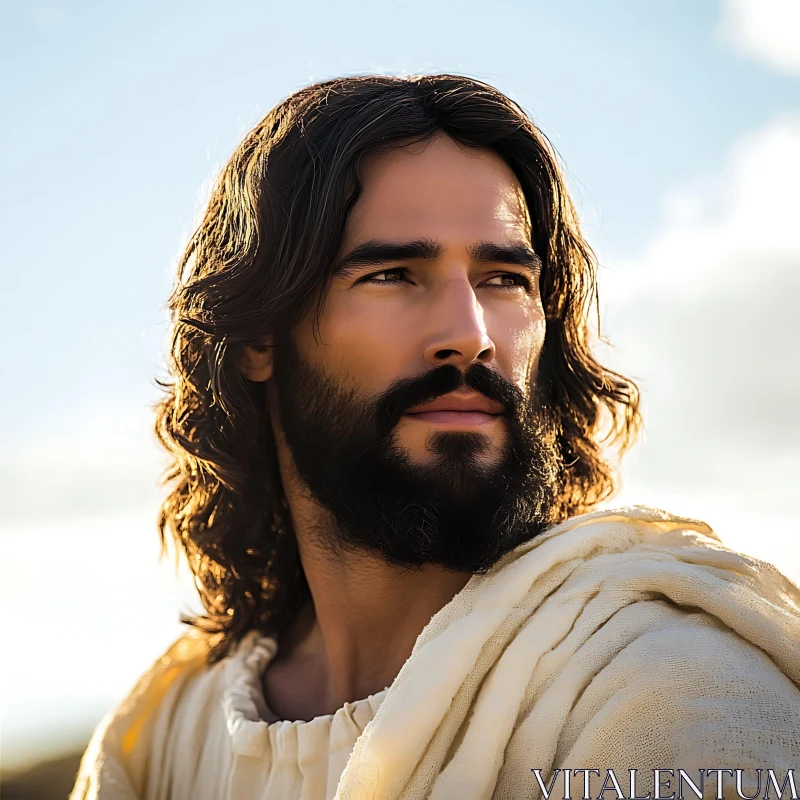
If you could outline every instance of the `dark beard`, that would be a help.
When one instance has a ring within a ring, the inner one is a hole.
[[[274,371],[281,425],[299,475],[318,503],[333,513],[333,528],[315,532],[321,542],[334,553],[355,549],[366,549],[392,564],[408,567],[436,564],[455,571],[484,572],[515,547],[537,535],[552,521],[562,470],[555,424],[536,391],[526,398],[519,389],[479,362],[463,372],[453,364],[435,368],[421,377],[397,381],[376,399],[363,400],[303,360],[287,335],[276,342]],[[481,463],[477,456],[491,445],[485,434],[468,431],[441,431],[430,434],[426,447],[438,457],[431,464],[416,465],[393,443],[393,430],[407,409],[458,389],[464,384],[505,406],[506,439],[500,459],[493,467]]]

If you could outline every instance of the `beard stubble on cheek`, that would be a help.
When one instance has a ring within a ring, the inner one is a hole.
[[[331,513],[332,525],[316,534],[334,554],[355,548],[369,550],[392,564],[410,567],[437,564],[453,570],[476,572],[485,570],[513,548],[536,535],[550,523],[559,485],[561,462],[556,443],[556,427],[536,392],[525,398],[521,391],[483,364],[472,364],[465,373],[451,364],[435,368],[419,377],[397,381],[378,397],[367,399],[302,358],[288,335],[276,341],[274,377],[281,426],[298,473],[317,502]],[[407,409],[453,391],[465,385],[505,405],[503,442],[496,454],[488,435],[469,431],[440,431],[429,434],[425,444],[432,457],[416,465],[397,441],[397,427]]]

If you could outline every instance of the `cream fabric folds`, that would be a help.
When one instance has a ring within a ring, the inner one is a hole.
[[[297,726],[284,721],[268,725],[252,711],[259,708],[254,684],[232,674],[246,662],[255,676],[270,657],[268,639],[247,654],[204,669],[202,643],[190,634],[179,641],[98,729],[83,762],[72,800],[148,800],[168,797],[152,787],[193,787],[193,800],[256,798],[356,800],[514,798],[541,796],[532,769],[538,767],[547,784],[555,768],[612,770],[626,777],[630,768],[640,769],[639,795],[652,791],[652,769],[721,767],[790,769],[800,763],[800,590],[770,565],[727,549],[705,524],[638,507],[575,517],[512,552],[485,575],[476,577],[426,625],[393,685],[363,712],[360,729],[347,728],[354,744],[333,754],[330,737],[307,738],[303,763],[285,752],[276,761],[276,726]],[[326,784],[304,776],[311,763],[327,763]],[[582,785],[575,783],[571,797],[582,797]],[[275,793],[277,785],[296,788]]]
[[[332,798],[355,743],[375,714],[388,689],[305,723],[277,720],[263,700],[262,675],[276,651],[274,640],[251,630],[227,658],[205,668],[205,646],[192,633],[181,639],[150,669],[128,698],[98,729],[85,757],[72,797],[156,800],[260,800],[264,798]]]
[[[358,742],[340,782],[336,800],[436,798],[526,798],[540,795],[531,769],[539,768],[548,779],[554,768],[600,768],[627,777],[629,768],[771,767],[785,770],[800,763],[800,590],[770,565],[726,549],[706,524],[637,507],[614,512],[598,512],[565,522],[507,556],[488,575],[473,579],[425,628],[380,709]],[[641,793],[652,790],[652,773],[642,774]]]

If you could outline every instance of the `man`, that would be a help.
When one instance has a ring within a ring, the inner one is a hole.
[[[487,798],[630,796],[696,791],[707,796],[755,796],[776,781],[789,793],[800,748],[800,592],[772,567],[725,548],[705,524],[646,509],[596,510],[615,486],[600,446],[604,432],[624,450],[639,428],[638,395],[634,383],[602,367],[590,354],[588,320],[596,273],[549,145],[520,108],[490,86],[459,76],[369,77],[336,80],[304,89],[280,104],[244,139],[220,177],[204,219],[187,247],[173,297],[173,381],[159,410],[157,432],[176,460],[159,527],[184,547],[206,611],[99,727],[83,761],[72,798]]]

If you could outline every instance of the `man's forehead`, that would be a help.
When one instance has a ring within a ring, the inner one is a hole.
[[[427,143],[373,154],[364,160],[359,174],[362,192],[349,217],[345,237],[347,246],[368,238],[397,239],[424,237],[443,240],[455,239],[511,241],[530,240],[530,219],[522,188],[510,167],[492,150],[465,147],[442,135]]]

